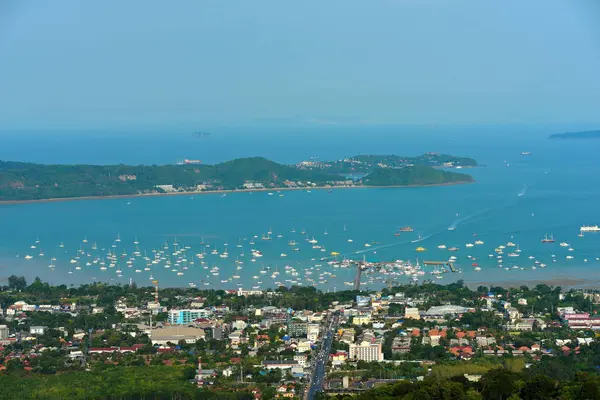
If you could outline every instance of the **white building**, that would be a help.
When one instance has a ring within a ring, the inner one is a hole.
[[[381,343],[379,342],[372,343],[364,341],[359,344],[351,344],[349,347],[349,360],[360,360],[369,362],[374,361],[383,361],[384,357],[383,356]]]
[[[43,326],[31,326],[30,329],[30,334],[35,335],[43,335],[47,327]]]
[[[312,323],[307,325],[307,338],[310,342],[314,343],[319,340],[318,339],[320,330],[320,325],[318,324],[312,324]]]

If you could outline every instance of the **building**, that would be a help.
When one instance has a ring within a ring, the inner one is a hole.
[[[308,324],[307,329],[307,338],[310,342],[314,343],[319,340],[318,339],[320,330],[320,325],[318,324]]]
[[[430,309],[423,313],[423,319],[427,320],[436,321],[444,321],[447,315],[454,317],[458,316],[463,313],[470,312],[468,308],[456,305],[444,305],[440,306],[434,306],[430,308]]]
[[[169,310],[168,315],[168,322],[171,324],[189,324],[193,322],[197,319],[204,318],[209,318],[212,314],[209,310],[203,309],[176,309],[174,310]]]
[[[405,312],[404,318],[406,319],[410,318],[418,320],[421,319],[421,316],[418,308],[410,307],[406,307]]]
[[[292,358],[296,361],[297,361],[299,366],[304,367],[308,366],[308,358],[306,355],[302,354],[297,354]]]
[[[307,340],[301,340],[297,343],[296,350],[298,353],[302,353],[309,352],[311,349],[311,342]]]
[[[298,361],[294,360],[266,360],[262,362],[262,364],[265,369],[291,369],[296,366],[299,366]]]
[[[382,346],[380,342],[370,342],[364,341],[359,344],[351,344],[349,347],[349,360],[360,360],[369,362],[374,361],[383,361]]]
[[[195,343],[199,340],[205,338],[205,331],[199,328],[187,327],[181,327],[176,327],[159,328],[152,330],[150,334],[150,338],[153,345],[157,345],[164,346],[169,344],[167,343],[178,344],[182,339],[187,343]]]
[[[176,191],[176,190],[173,185],[156,185],[155,187],[165,192],[172,192]]]
[[[8,338],[9,336],[9,328],[5,325],[0,325],[0,340],[4,340]]]
[[[293,321],[289,323],[288,328],[288,332],[289,336],[294,337],[304,337],[307,335],[308,329],[308,324],[304,322]]]
[[[371,316],[369,315],[362,315],[360,316],[354,316],[352,320],[352,323],[355,325],[367,325],[371,323]]]
[[[591,317],[589,313],[581,313],[577,314],[573,313],[574,314],[566,314],[562,317],[567,323],[569,328],[577,330],[581,329],[585,329],[600,330],[600,318],[596,317]]]
[[[43,335],[45,332],[47,328],[48,327],[42,326],[31,326],[30,329],[30,334],[35,335]]]

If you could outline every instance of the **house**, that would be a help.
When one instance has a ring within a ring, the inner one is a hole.
[[[233,345],[239,345],[242,341],[242,337],[243,333],[240,331],[236,331],[229,333],[229,340],[232,346]]]

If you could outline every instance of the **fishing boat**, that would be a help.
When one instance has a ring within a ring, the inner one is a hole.
[[[404,226],[406,227],[402,227],[397,230],[400,232],[413,232],[414,230],[413,228],[409,226]]]
[[[554,243],[555,241],[553,237],[553,235],[547,236],[549,235],[545,235],[543,239],[540,241],[543,243]]]

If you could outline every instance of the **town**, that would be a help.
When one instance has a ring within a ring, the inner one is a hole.
[[[23,277],[11,276],[0,293],[0,397],[18,387],[35,396],[52,389],[58,398],[77,397],[78,389],[146,395],[160,390],[185,395],[199,391],[222,398],[277,398],[308,399],[360,395],[397,382],[425,382],[461,378],[478,389],[477,382],[500,370],[529,375],[544,374],[554,379],[575,379],[576,373],[587,371],[600,356],[597,333],[600,329],[600,294],[541,285],[516,288],[482,287],[470,289],[460,281],[446,285],[430,283],[392,287],[376,291],[320,292],[313,288],[294,287],[269,290],[207,290],[152,287],[114,286],[97,283],[78,287],[52,286],[37,279],[29,285]],[[103,377],[103,383],[90,384],[90,376]],[[26,389],[17,377],[28,376]],[[129,382],[124,390],[122,381]]]

